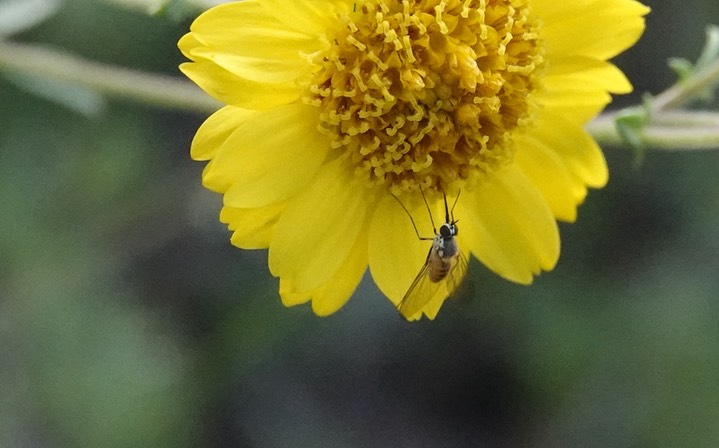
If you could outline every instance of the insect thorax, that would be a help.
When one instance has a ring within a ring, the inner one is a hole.
[[[445,259],[453,257],[458,251],[458,247],[455,237],[450,237],[446,238],[440,235],[436,235],[433,241],[433,250],[437,253],[440,258]]]

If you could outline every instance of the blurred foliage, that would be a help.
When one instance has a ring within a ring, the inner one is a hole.
[[[190,161],[187,148],[203,117],[171,113],[127,102],[108,101],[101,113],[84,116],[30,94],[6,78],[0,78],[0,291],[0,447],[376,447],[711,447],[719,440],[719,196],[719,152],[648,153],[642,166],[635,169],[627,149],[606,148],[612,177],[608,188],[591,192],[575,224],[561,226],[563,251],[558,267],[527,288],[503,282],[473,260],[471,286],[456,302],[447,303],[435,322],[405,323],[367,278],[348,305],[330,318],[316,318],[307,307],[283,309],[267,267],[265,251],[243,252],[229,246],[229,233],[216,221],[221,199],[199,187],[201,165]],[[189,25],[95,1],[67,0],[53,18],[13,39],[52,45],[98,61],[179,76],[176,42]],[[709,0],[653,1],[646,36],[617,62],[635,83],[636,95],[616,102],[631,105],[645,91],[656,93],[674,81],[665,61],[674,55],[695,58],[702,46],[704,24],[719,19],[719,4]]]

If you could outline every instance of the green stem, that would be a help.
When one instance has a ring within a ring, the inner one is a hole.
[[[175,77],[151,74],[115,66],[100,64],[58,51],[31,45],[0,41],[0,69],[25,75],[38,76],[81,85],[95,90],[105,95],[129,99],[148,104],[170,109],[183,110],[207,113],[217,110],[222,105],[208,96],[193,84]]]
[[[646,121],[640,128],[634,131],[634,135],[642,146],[660,150],[695,150],[719,148],[719,113],[703,111],[681,111],[682,107],[708,90],[716,87],[719,79],[719,59],[681,82],[677,83],[648,102]],[[627,143],[618,131],[616,125],[616,118],[622,115],[622,111],[614,113],[604,113],[586,125],[586,128],[601,145],[623,146]],[[625,109],[625,111],[637,110],[637,107]]]
[[[676,84],[652,99],[650,108],[652,113],[674,109],[678,109],[693,99],[697,98],[700,94],[710,88],[715,87],[719,78],[719,59],[712,64],[697,73],[686,80]]]
[[[670,113],[658,113],[652,117],[652,121],[636,133],[644,146],[658,150],[698,150],[719,148],[719,113],[703,112],[699,113],[689,112],[674,112]],[[586,126],[587,131],[595,138],[600,145],[615,146],[625,146],[625,142],[617,130],[615,123],[616,114],[602,114]]]

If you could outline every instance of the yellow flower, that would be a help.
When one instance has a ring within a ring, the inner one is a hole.
[[[419,233],[432,235],[432,224],[421,195],[425,195],[436,222],[444,218],[444,193],[450,202],[462,191],[453,213],[461,228],[457,240],[464,255],[472,254],[502,278],[529,285],[535,275],[555,267],[560,247],[556,220],[573,221],[589,187],[600,188],[607,182],[607,168],[601,151],[582,126],[611,101],[610,93],[628,93],[632,87],[621,72],[607,60],[632,45],[641,35],[648,8],[632,0],[337,0],[248,0],[216,6],[198,17],[178,46],[191,61],[180,69],[206,92],[228,105],[210,117],[197,132],[191,151],[193,159],[209,161],[203,174],[203,185],[225,196],[221,218],[233,232],[231,243],[243,249],[269,248],[269,268],[280,280],[280,296],[287,307],[311,301],[315,314],[326,315],[338,311],[354,292],[368,265],[378,288],[397,306],[426,258],[430,243],[418,239],[401,201],[417,224]],[[434,317],[452,288],[446,284],[420,309],[406,318]]]

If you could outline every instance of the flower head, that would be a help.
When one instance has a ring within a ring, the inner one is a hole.
[[[632,0],[585,0],[563,3],[552,0],[302,0],[249,0],[217,6],[200,15],[178,45],[191,62],[180,66],[184,73],[211,95],[228,105],[205,121],[192,144],[192,157],[209,161],[203,175],[204,186],[225,195],[221,218],[233,232],[232,243],[241,248],[269,248],[270,272],[280,278],[280,295],[287,306],[311,301],[313,310],[322,316],[336,311],[350,298],[368,265],[378,287],[398,305],[427,257],[428,243],[418,239],[415,232],[432,235],[431,217],[445,217],[445,197],[459,198],[453,212],[463,231],[456,236],[462,257],[471,253],[493,271],[511,281],[527,284],[542,270],[552,270],[559,256],[559,239],[556,220],[573,221],[589,187],[601,187],[607,182],[607,168],[599,147],[581,128],[611,100],[609,93],[629,93],[631,85],[609,59],[630,46],[642,35],[647,8]],[[446,282],[406,318],[434,317],[455,285]]]

